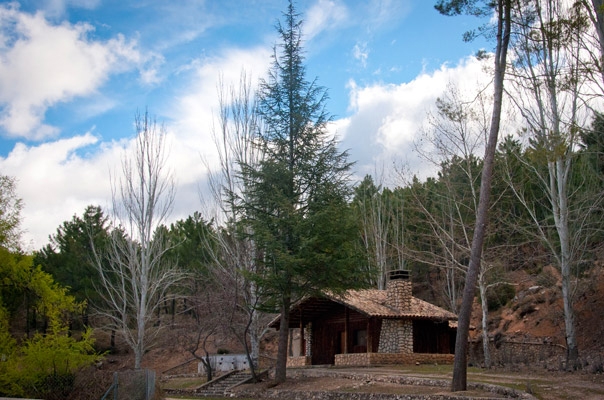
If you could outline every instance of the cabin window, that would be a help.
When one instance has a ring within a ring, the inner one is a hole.
[[[367,346],[367,330],[355,330],[354,333],[354,339],[353,346]]]

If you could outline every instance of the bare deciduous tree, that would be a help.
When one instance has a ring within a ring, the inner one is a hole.
[[[268,329],[268,316],[259,311],[262,295],[261,290],[255,282],[249,279],[249,275],[256,272],[257,250],[249,232],[242,233],[239,229],[251,229],[242,225],[243,211],[238,202],[246,193],[241,175],[241,165],[256,165],[263,156],[260,148],[254,145],[260,127],[250,81],[246,74],[242,72],[238,86],[225,87],[224,81],[219,83],[219,116],[218,125],[213,133],[219,162],[219,171],[210,174],[210,190],[216,207],[215,218],[218,222],[213,239],[218,245],[210,254],[213,260],[212,275],[217,285],[225,290],[231,290],[231,301],[224,304],[226,309],[224,323],[229,325],[232,332],[245,348],[253,377],[259,362],[260,341]]]
[[[196,297],[190,300],[190,306],[195,315],[195,323],[181,330],[178,340],[180,346],[203,364],[205,369],[207,381],[212,380],[215,366],[211,361],[211,352],[223,344],[221,339],[228,337],[228,329],[226,326],[229,319],[229,309],[228,304],[231,300],[233,293],[225,292],[226,287],[221,285],[217,286],[209,282],[206,292],[198,293]]]
[[[479,199],[478,190],[482,162],[478,157],[484,150],[489,127],[489,99],[484,90],[474,94],[464,93],[450,83],[445,93],[436,103],[437,113],[428,115],[428,126],[423,132],[420,142],[416,144],[416,149],[423,159],[439,168],[438,180],[432,185],[421,186],[409,184],[410,192],[415,200],[413,204],[425,218],[430,228],[430,240],[434,241],[435,246],[425,249],[414,249],[407,251],[410,258],[438,269],[445,281],[442,289],[448,308],[453,312],[458,312],[471,249],[474,225],[477,217]],[[478,276],[478,286],[481,294],[483,347],[486,367],[490,367],[489,341],[487,320],[488,308],[486,299],[489,286],[488,277],[492,272],[495,264],[488,262],[488,258],[493,258],[496,248],[487,248],[482,256]],[[432,191],[427,196],[417,191],[422,187]],[[494,199],[491,208],[498,200]]]
[[[385,290],[387,277],[390,270],[405,269],[404,246],[403,199],[400,191],[393,191],[383,188],[381,184],[375,185],[372,178],[368,174],[355,190],[354,204],[360,217],[361,238],[367,255],[368,268],[371,270],[374,282],[378,289]]]
[[[99,291],[105,306],[100,312],[107,322],[107,327],[120,333],[134,352],[136,369],[140,368],[144,353],[157,334],[159,328],[151,326],[153,315],[167,291],[184,277],[183,273],[165,262],[165,255],[169,247],[162,229],[156,229],[166,221],[172,208],[175,192],[174,180],[165,168],[167,160],[164,126],[158,126],[146,113],[135,117],[136,135],[131,153],[124,156],[122,163],[121,176],[112,182],[113,191],[112,195],[114,226],[107,249],[99,249],[93,245],[94,261],[99,273]]]
[[[428,252],[410,252],[410,256],[441,269],[445,279],[444,291],[448,307],[453,312],[458,313],[463,280],[465,276],[471,245],[472,232],[478,205],[478,191],[481,165],[479,157],[485,146],[489,113],[487,106],[488,100],[483,92],[469,95],[450,83],[444,94],[436,103],[437,113],[428,115],[428,126],[423,130],[419,142],[415,144],[416,150],[424,160],[440,170],[438,184],[433,186],[436,191],[429,198],[438,202],[438,207],[430,209],[417,191],[411,190],[416,205],[426,217],[439,248]]]
[[[584,65],[583,72],[586,76],[589,76],[593,83],[600,87],[600,92],[604,92],[604,4],[603,0],[577,0],[575,6],[583,9],[587,17],[591,23],[593,29],[588,29],[578,38],[581,42],[586,57],[582,57],[581,61]]]
[[[587,27],[580,13],[582,9],[568,6],[566,2],[559,0],[532,0],[517,9],[518,20],[519,42],[515,47],[515,62],[512,71],[515,94],[512,98],[520,111],[528,128],[529,142],[528,156],[533,162],[524,164],[531,172],[546,198],[547,219],[542,219],[535,211],[535,202],[510,180],[511,187],[528,212],[540,238],[549,250],[561,273],[568,366],[575,366],[579,354],[576,335],[575,314],[573,307],[573,266],[581,256],[581,250],[589,230],[585,229],[592,211],[601,202],[600,194],[591,199],[580,198],[572,181],[580,129],[585,126],[589,115],[590,96],[586,95],[590,90],[582,65],[582,37]],[[590,176],[582,176],[583,184],[589,181]]]

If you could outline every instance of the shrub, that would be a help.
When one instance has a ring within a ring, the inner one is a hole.
[[[0,368],[0,394],[11,396],[41,397],[47,399],[64,399],[72,389],[76,372],[83,368],[96,362],[100,357],[94,353],[91,330],[86,331],[79,341],[71,337],[63,330],[56,330],[46,335],[37,334],[32,338],[24,341],[22,345],[12,353]]]
[[[495,311],[503,306],[513,299],[515,295],[515,289],[512,285],[508,284],[500,284],[502,285],[497,285],[491,288],[490,289],[487,294],[487,303],[489,310]]]

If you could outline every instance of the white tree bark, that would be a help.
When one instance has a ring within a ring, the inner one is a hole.
[[[368,266],[376,271],[375,282],[378,289],[385,290],[389,271],[396,269],[404,269],[405,265],[404,249],[403,214],[403,204],[393,204],[393,199],[387,199],[387,195],[394,197],[394,192],[385,193],[380,182],[376,188],[376,192],[362,197],[357,197],[361,221],[361,235],[368,258]]]
[[[476,215],[479,200],[477,191],[480,172],[476,166],[480,153],[484,151],[486,135],[488,131],[490,113],[487,109],[488,100],[483,93],[464,93],[452,84],[448,84],[445,94],[437,102],[438,113],[429,115],[429,126],[422,132],[421,143],[416,144],[416,148],[424,160],[432,164],[437,168],[441,168],[455,160],[461,174],[455,182],[444,175],[437,181],[443,184],[445,191],[431,194],[431,198],[440,200],[439,215],[425,207],[422,199],[412,190],[416,200],[414,203],[426,217],[432,229],[432,237],[437,239],[439,246],[438,251],[433,250],[426,254],[410,254],[410,257],[440,268],[445,281],[443,287],[446,302],[451,311],[457,313],[459,309],[462,285],[467,266],[464,262],[469,258],[472,236],[473,219]],[[469,199],[459,195],[469,193]]]
[[[218,90],[220,109],[218,124],[214,132],[214,140],[220,165],[219,171],[210,175],[210,188],[215,206],[213,214],[218,222],[215,239],[220,247],[212,254],[216,276],[220,276],[217,283],[226,287],[236,286],[235,297],[231,305],[232,321],[232,330],[246,348],[252,367],[258,366],[260,354],[260,341],[268,329],[268,316],[257,311],[262,301],[262,291],[246,274],[256,272],[256,257],[258,257],[255,244],[250,238],[251,234],[239,225],[243,217],[238,201],[245,193],[244,183],[241,179],[241,165],[254,165],[264,156],[254,144],[260,128],[255,110],[254,97],[249,78],[242,72],[238,86],[227,86],[221,81]],[[256,369],[252,368],[253,375]]]
[[[113,207],[114,227],[108,249],[100,249],[93,246],[94,258],[100,277],[99,292],[105,302],[105,308],[100,311],[108,322],[106,326],[119,332],[135,353],[135,368],[140,368],[145,351],[157,333],[157,329],[152,329],[150,322],[160,302],[169,289],[185,276],[174,267],[164,262],[164,255],[169,248],[161,230],[156,229],[166,221],[172,208],[175,191],[174,181],[166,170],[165,131],[145,114],[135,118],[137,135],[130,153],[123,158],[121,176],[113,181]]]
[[[512,83],[515,89],[511,97],[521,112],[528,127],[528,132],[533,141],[532,149],[537,163],[545,160],[546,172],[541,172],[536,166],[529,166],[547,197],[548,206],[554,221],[556,238],[552,239],[547,233],[547,222],[538,219],[530,199],[526,198],[521,190],[513,188],[517,196],[529,211],[542,240],[549,248],[562,275],[562,294],[564,305],[565,333],[567,345],[567,362],[569,366],[574,365],[578,358],[575,319],[572,301],[573,285],[571,273],[574,253],[576,254],[582,240],[574,241],[571,230],[581,236],[581,218],[570,220],[571,206],[577,209],[578,204],[573,204],[569,183],[576,150],[578,127],[585,127],[589,113],[590,96],[586,96],[589,90],[583,70],[585,52],[581,48],[585,25],[564,23],[576,19],[579,8],[572,9],[563,0],[532,0],[517,10],[519,19],[518,28],[521,41],[515,48],[515,60]]]

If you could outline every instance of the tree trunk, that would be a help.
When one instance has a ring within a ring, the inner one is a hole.
[[[261,336],[259,333],[261,328],[259,326],[259,321],[258,312],[254,310],[253,312],[252,321],[250,329],[250,355],[252,362],[255,367],[258,367],[259,363],[260,337]]]
[[[286,378],[287,352],[288,348],[289,330],[290,307],[291,299],[287,296],[282,299],[280,324],[278,342],[278,351],[275,372],[275,379],[276,383],[281,383],[285,382]]]
[[[146,310],[144,306],[146,299],[144,296],[141,300],[141,310],[139,310],[139,314],[137,316],[137,330],[136,334],[137,338],[133,351],[135,356],[135,362],[134,369],[141,369],[142,358],[145,350],[144,339],[145,341],[145,320]]]
[[[256,370],[257,364],[252,357],[250,347],[247,340],[248,336],[250,336],[250,342],[252,341],[251,336],[250,328],[252,324],[252,317],[248,321],[248,322],[244,331],[243,338],[243,344],[247,360],[248,360],[249,367],[253,382],[257,382],[258,378],[256,374]],[[251,312],[255,314],[255,310]]]
[[[202,357],[202,362],[206,370],[206,376],[207,382],[210,382],[213,378],[213,370],[211,364],[210,354],[206,351],[205,350],[205,355],[206,356]]]
[[[569,214],[567,180],[568,181],[565,164],[562,160],[558,160],[554,163],[550,163],[550,174],[553,174],[550,180],[552,185],[551,192],[555,222],[560,244],[560,269],[562,281],[562,295],[564,307],[565,334],[567,347],[566,369],[576,369],[579,355],[575,327],[575,316],[572,302],[571,273],[571,257],[569,225],[568,216]],[[570,163],[570,159],[565,162]]]
[[[25,323],[26,334],[26,338],[30,338],[30,311],[29,300],[28,291],[26,290],[24,295],[25,299],[26,309],[26,316],[25,320],[26,324]]]
[[[487,285],[485,281],[485,276],[483,272],[479,276],[479,287],[481,300],[482,322],[482,340],[483,344],[484,366],[485,368],[490,369],[492,365],[491,364],[491,358],[489,346],[488,325],[488,312],[487,289]]]
[[[575,316],[570,291],[570,274],[567,272],[562,274],[562,292],[564,307],[565,331],[567,350],[566,358],[567,362],[566,365],[567,369],[576,369],[578,366],[578,361],[579,353],[576,339],[575,320]]]
[[[491,188],[492,174],[501,116],[503,93],[503,86],[510,32],[511,0],[498,0],[497,11],[498,18],[497,39],[497,46],[495,56],[494,87],[493,113],[491,119],[490,131],[484,158],[476,223],[473,238],[470,258],[463,295],[462,305],[460,311],[456,338],[453,374],[451,391],[461,391],[467,389],[467,357],[469,330],[472,307],[477,279],[480,268],[483,244],[486,229]]]
[[[142,358],[143,354],[142,343],[137,343],[134,347],[133,349],[135,357],[135,361],[134,368],[137,369],[141,369]]]
[[[171,310],[172,316],[171,314],[172,320],[172,324],[173,326],[175,322],[176,306],[176,299],[173,297],[171,301]]]

